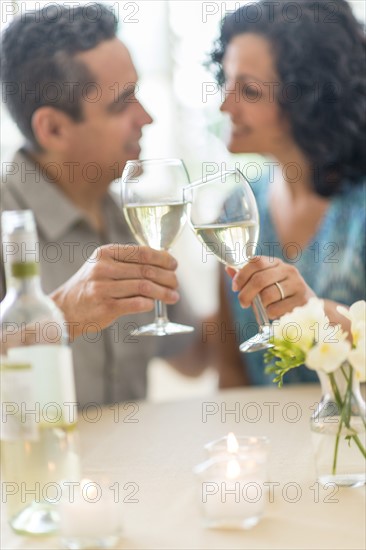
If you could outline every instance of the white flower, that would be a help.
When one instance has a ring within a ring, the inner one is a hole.
[[[275,339],[288,341],[299,347],[305,353],[309,350],[318,339],[319,335],[319,331],[323,329],[330,323],[324,312],[324,301],[314,297],[309,300],[305,306],[297,307],[290,313],[286,314],[277,321],[273,321],[273,334]]]
[[[317,370],[321,370],[327,373],[331,373],[341,366],[343,362],[348,359],[351,349],[351,345],[347,340],[347,334],[341,330],[341,325],[331,326],[329,325],[319,331],[319,341],[308,352],[306,359],[306,364],[310,369]]]
[[[289,313],[288,313],[284,315],[279,319],[274,321],[271,326],[273,330],[273,337],[276,339],[280,340],[284,340],[286,337],[286,328],[292,320],[291,314]]]
[[[300,317],[304,320],[310,322],[320,322],[324,319],[325,315],[324,310],[324,301],[313,296],[304,306],[296,307],[294,309],[290,315],[295,315],[293,316]]]
[[[353,345],[357,347],[358,343],[358,340],[364,338],[365,333],[366,319],[366,301],[357,301],[348,309],[342,306],[337,306],[337,311],[342,315],[351,321],[351,332],[353,341]]]
[[[366,381],[366,301],[357,301],[349,309],[349,310],[344,307],[340,306],[337,307],[338,312],[351,321],[351,329],[353,348],[350,352],[348,358],[349,362],[355,370],[357,378],[361,381]]]
[[[366,382],[366,360],[365,356],[366,340],[363,340],[362,345],[363,343],[363,349],[361,349],[361,346],[356,349],[353,349],[349,352],[348,359],[349,362],[355,371],[357,379],[361,382]]]
[[[350,352],[348,358],[349,361],[356,373],[357,378],[362,382],[366,381],[366,323],[360,321],[354,328],[354,337],[353,335],[354,347]]]
[[[348,334],[343,331],[340,324],[332,326],[324,312],[324,301],[314,297],[309,300],[305,306],[295,308],[292,312],[286,314],[278,320],[273,322],[272,326],[274,340],[279,342],[284,341],[301,349],[305,355],[304,362],[310,369],[319,370],[329,373],[336,371],[346,360],[354,368],[356,377],[362,381],[366,381],[366,301],[358,301],[348,309],[338,305],[337,310],[351,321],[351,326],[353,342],[353,347],[347,339]]]
[[[358,321],[358,322],[352,324],[351,330],[352,336],[353,346],[356,348],[360,345],[362,341],[365,341],[366,335],[366,322],[362,321]]]
[[[366,323],[366,300],[360,300],[351,305],[349,309],[345,307],[341,306],[337,306],[337,311],[347,318],[353,323],[356,323],[360,321]]]
[[[304,330],[301,320],[296,317],[293,313],[283,315],[280,319],[273,322],[272,325],[274,339],[280,341],[286,341],[298,347],[305,352],[310,348],[313,342],[314,336],[315,335],[308,330]]]

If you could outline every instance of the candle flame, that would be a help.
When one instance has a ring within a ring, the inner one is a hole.
[[[234,434],[235,433],[230,432],[227,437],[227,450],[228,452],[233,454],[238,452],[239,446],[238,441]]]
[[[240,475],[241,471],[240,465],[238,461],[236,459],[232,459],[228,461],[227,466],[226,472],[227,478],[231,479],[235,479],[236,478]]]

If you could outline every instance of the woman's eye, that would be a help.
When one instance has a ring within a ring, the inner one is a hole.
[[[243,97],[256,98],[260,96],[258,88],[252,86],[246,85],[244,85],[242,91]]]

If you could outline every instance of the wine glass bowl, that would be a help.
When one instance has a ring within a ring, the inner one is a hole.
[[[187,217],[187,204],[184,197],[183,189],[189,182],[188,174],[182,159],[152,159],[150,160],[135,160],[127,162],[122,177],[122,197],[123,213],[133,235],[138,243],[159,250],[170,250],[184,227]],[[156,301],[155,306],[156,317],[154,323],[139,328],[134,331],[133,335],[156,335],[160,336],[193,332],[193,327],[170,322],[167,316],[166,305],[160,301]]]
[[[243,267],[255,255],[259,234],[259,215],[255,197],[249,184],[239,169],[230,171],[226,171],[194,183],[187,187],[185,191],[186,202],[190,201],[189,214],[189,221],[194,232],[206,250],[214,254],[220,262],[237,270]],[[241,351],[249,352],[256,351],[270,347],[269,341],[270,325],[267,315],[259,296],[255,296],[253,305],[259,325],[259,333],[239,346]]]

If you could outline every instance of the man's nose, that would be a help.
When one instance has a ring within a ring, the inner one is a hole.
[[[153,123],[153,119],[140,102],[139,103],[139,124],[142,126],[148,125]]]

